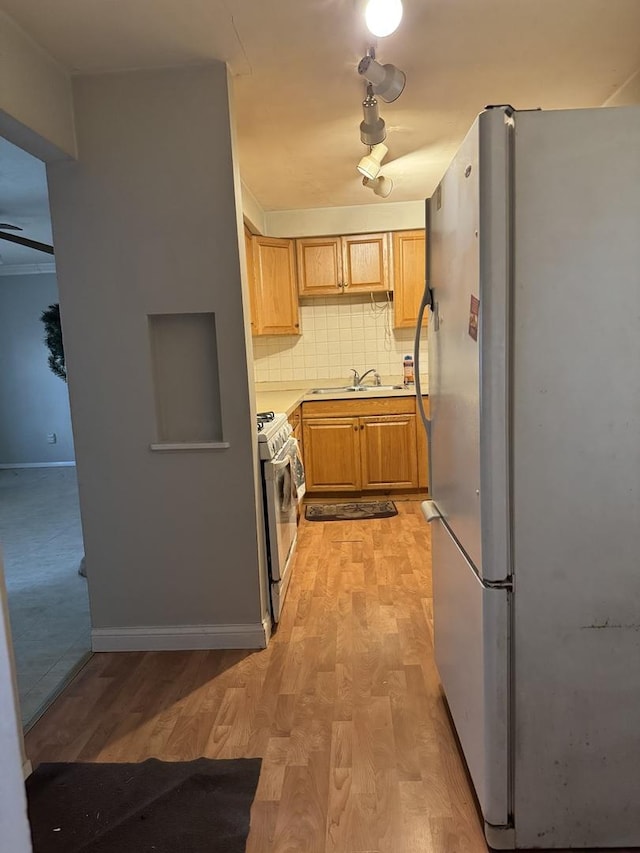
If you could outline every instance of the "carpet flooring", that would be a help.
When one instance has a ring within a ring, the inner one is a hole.
[[[0,470],[0,546],[2,550],[23,723],[27,725],[37,717],[90,652],[90,623],[87,582],[76,572],[84,551],[81,527],[75,467],[60,468],[14,469]]]
[[[188,853],[244,853],[250,824],[250,810],[260,775],[261,759],[212,760],[203,758],[188,762],[164,762],[153,758],[139,764],[79,763],[41,764],[26,783],[34,853]]]

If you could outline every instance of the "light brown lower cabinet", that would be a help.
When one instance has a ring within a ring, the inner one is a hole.
[[[360,418],[361,439],[360,444],[361,466],[361,489],[418,488],[418,471],[416,449],[416,414],[404,414],[402,415],[385,415]]]
[[[303,439],[306,488],[307,492],[314,491],[351,491],[360,489],[361,477],[360,440],[359,419],[352,417],[341,418],[340,417],[303,419]]]
[[[327,401],[323,403],[304,403],[303,408],[303,429],[304,457],[307,492],[319,491],[328,492],[383,491],[419,488],[419,470],[417,428],[414,398],[379,398],[363,401]],[[376,405],[381,410],[376,414]]]

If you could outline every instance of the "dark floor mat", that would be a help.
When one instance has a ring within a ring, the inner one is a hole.
[[[214,760],[200,759],[189,762],[167,762],[151,759],[139,764],[60,763],[41,764],[26,782],[34,853],[190,853],[244,853],[249,830],[250,812],[260,773],[261,759]]]
[[[394,501],[371,501],[369,502],[360,502],[329,504],[308,504],[305,508],[305,518],[310,521],[329,521],[362,520],[393,517],[398,514]]]

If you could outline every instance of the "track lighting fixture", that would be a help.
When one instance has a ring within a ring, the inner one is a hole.
[[[380,172],[382,161],[388,152],[387,146],[383,144],[377,144],[371,148],[370,153],[361,159],[357,167],[358,170],[364,177],[372,180],[376,178]]]
[[[372,189],[373,189],[374,194],[382,198],[387,198],[390,194],[393,188],[393,180],[382,175],[374,179],[364,177],[362,181],[363,185]]]
[[[379,116],[378,103],[374,95],[371,84],[367,85],[367,94],[362,103],[364,118],[360,125],[360,134],[362,143],[366,145],[373,146],[382,142],[386,137],[386,129],[384,120]]]
[[[403,13],[403,9],[401,0],[369,0],[365,9],[365,20],[367,27],[372,34],[378,37],[385,37],[393,33],[398,27],[401,21]]]
[[[380,96],[387,104],[396,100],[402,93],[406,84],[406,74],[391,64],[382,65],[375,60],[372,49],[358,64],[358,73],[366,78],[371,85],[373,93]]]

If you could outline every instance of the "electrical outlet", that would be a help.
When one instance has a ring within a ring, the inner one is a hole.
[[[47,436],[47,442],[50,444],[56,444],[57,442],[57,437],[56,433],[48,433]]]

